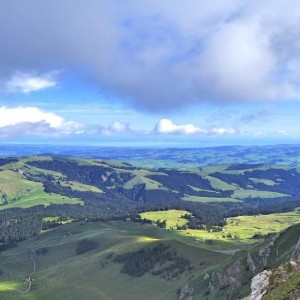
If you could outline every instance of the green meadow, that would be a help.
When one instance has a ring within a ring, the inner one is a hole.
[[[300,211],[296,209],[294,212],[280,213],[267,215],[247,216],[241,216],[227,219],[227,225],[224,226],[221,232],[215,232],[204,230],[187,229],[185,230],[172,230],[171,234],[190,244],[197,242],[199,246],[215,250],[230,249],[241,249],[260,241],[252,238],[256,234],[263,235],[278,233],[292,225],[300,223]],[[176,224],[181,226],[187,223],[187,220],[180,217],[189,213],[185,211],[179,211],[169,210],[161,212],[160,211],[152,212],[148,212],[141,214],[141,218],[151,219],[154,223],[158,220],[166,220],[167,224],[167,228],[165,229],[175,228]]]
[[[129,222],[86,223],[77,222],[75,223],[67,224],[55,229],[48,230],[37,237],[19,243],[17,247],[1,253],[1,266],[2,272],[0,288],[0,299],[23,299],[36,300],[40,299],[59,300],[64,299],[68,300],[95,299],[122,299],[126,300],[143,299],[177,299],[177,289],[182,287],[196,276],[202,276],[213,267],[230,258],[231,256],[195,247],[173,239],[173,235],[169,232],[153,226],[141,225]],[[107,259],[108,254],[113,253],[118,254],[146,247],[151,247],[160,243],[168,245],[180,255],[188,257],[194,269],[179,278],[169,281],[149,274],[136,278],[120,272],[122,265]],[[29,257],[29,250],[41,248],[44,244],[48,249],[48,254],[36,256],[36,272],[33,276],[32,289],[24,296],[21,292],[26,290],[29,284],[24,281],[32,271],[32,263]],[[81,255],[77,255],[75,250],[78,242],[84,237],[99,242],[99,248]]]

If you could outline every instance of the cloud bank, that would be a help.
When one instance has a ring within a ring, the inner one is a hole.
[[[68,121],[61,117],[53,113],[43,111],[35,107],[26,107],[0,107],[0,137],[25,136],[57,136],[72,135],[80,134],[84,133],[84,125],[73,121]]]
[[[196,0],[183,2],[170,0],[160,1],[124,1],[120,10],[120,1],[85,1],[31,0],[27,1],[7,0],[0,0],[0,81],[4,81],[13,76],[16,72],[45,74],[51,70],[80,70],[84,75],[84,79],[104,90],[111,92],[122,98],[131,100],[138,106],[152,110],[176,109],[176,107],[199,101],[247,101],[299,99],[300,67],[300,2],[295,0],[277,0],[255,1],[233,0],[224,1],[210,0]],[[25,93],[52,84],[46,81],[20,83],[18,79],[9,85],[9,89]]]
[[[156,125],[154,129],[155,134],[166,135],[192,135],[196,134],[213,135],[235,134],[238,132],[233,128],[202,128],[198,127],[193,124],[178,125],[174,124],[172,120],[166,119],[161,119]]]
[[[213,135],[238,134],[237,130],[230,128],[201,128],[192,124],[178,125],[174,124],[170,119],[162,119],[158,122],[153,130],[148,130],[132,129],[129,123],[118,121],[114,122],[108,126],[104,126],[100,124],[84,124],[73,121],[67,120],[60,116],[54,113],[42,110],[36,107],[29,106],[15,107],[10,107],[0,106],[0,137],[40,136],[49,137],[59,137],[79,135],[94,136],[104,136],[108,137],[112,136],[133,135],[131,136],[150,135]]]

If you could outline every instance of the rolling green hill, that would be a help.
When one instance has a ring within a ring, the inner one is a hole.
[[[300,197],[300,174],[297,169],[291,167],[276,165],[272,166],[258,165],[227,165],[190,169],[148,169],[138,168],[125,164],[105,161],[55,158],[47,157],[28,157],[13,160],[1,166],[0,173],[0,201],[1,209],[13,207],[27,207],[42,204],[47,205],[51,204],[80,203],[79,197],[74,197],[75,193],[66,198],[66,192],[60,193],[59,189],[108,194],[120,194],[133,201],[151,201],[152,197],[158,197],[195,202],[232,202],[290,198]],[[47,190],[45,186],[50,182],[52,187]]]
[[[281,264],[287,263],[294,252],[299,239],[300,174],[296,168],[278,165],[221,165],[198,168],[170,169],[162,168],[156,169],[140,168],[124,163],[96,160],[47,157],[23,157],[3,160],[0,164],[0,299],[60,299],[188,299],[192,294],[195,299],[237,299],[250,293],[250,279],[266,268],[276,268]]]
[[[193,295],[194,299],[222,299],[227,295],[228,299],[233,299],[250,294],[250,286],[251,278],[266,268],[276,268],[293,257],[299,257],[299,249],[300,229],[299,225],[295,225],[276,235],[249,246],[240,252],[228,252],[220,251],[213,247],[209,251],[203,243],[189,242],[192,238],[187,235],[176,238],[177,233],[151,225],[143,225],[130,222],[112,221],[108,222],[80,222],[70,223],[51,229],[45,230],[39,235],[19,243],[17,247],[1,252],[0,299],[24,299],[25,294],[27,299],[43,299],[47,300],[74,299],[178,299],[183,287],[187,286]],[[161,264],[154,264],[153,268],[144,275],[136,277],[122,272],[123,264],[114,260],[118,255],[151,249],[159,245],[163,245],[176,253],[177,257],[182,257],[190,262],[190,268],[181,273],[167,277],[163,277],[164,273],[156,275],[154,271],[163,269],[170,265],[172,261]],[[271,285],[272,293],[282,294],[286,290],[295,290],[298,280],[295,272],[289,275],[290,281],[279,289]],[[91,240],[98,243],[98,247],[80,255],[75,252],[79,242],[85,239]],[[22,293],[28,289],[30,283],[25,280],[33,270],[33,263],[30,255],[33,251],[37,254],[33,258],[37,267],[32,277],[31,288],[26,294]],[[179,217],[180,212],[170,211],[167,217],[172,221]],[[234,239],[232,243],[239,244]]]
[[[196,276],[203,274],[213,266],[229,258],[227,255],[191,246],[175,240],[164,230],[152,226],[121,222],[95,223],[80,223],[66,224],[61,227],[43,232],[39,237],[32,238],[20,243],[17,247],[1,253],[1,267],[2,273],[0,282],[0,299],[24,299],[24,295],[20,292],[27,290],[28,284],[24,281],[32,271],[32,262],[29,256],[30,251],[40,249],[44,245],[47,249],[47,253],[35,256],[36,266],[36,272],[33,276],[32,290],[25,295],[27,299],[59,300],[64,299],[146,299],[177,299],[177,291]],[[107,258],[111,254],[115,255],[142,248],[150,248],[160,243],[170,246],[178,255],[188,257],[193,269],[171,279],[163,279],[159,276],[155,276],[148,273],[141,277],[133,277],[120,272],[123,265]],[[75,250],[78,242],[84,238],[91,239],[99,243],[99,248],[81,255],[77,255]]]

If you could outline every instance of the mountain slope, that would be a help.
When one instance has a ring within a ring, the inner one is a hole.
[[[223,268],[219,269],[218,268],[211,272],[206,276],[195,281],[193,286],[196,292],[197,297],[200,299],[240,299],[247,296],[251,293],[250,283],[252,278],[257,274],[266,269],[271,269],[278,268],[279,266],[292,260],[299,259],[300,249],[300,224],[297,224],[288,228],[272,238],[265,241],[261,244],[255,246],[251,249],[237,253]],[[273,294],[272,288],[270,286],[268,294]],[[278,293],[285,290],[284,288],[280,288]],[[296,272],[294,276],[296,278]],[[277,298],[269,298],[273,299]]]

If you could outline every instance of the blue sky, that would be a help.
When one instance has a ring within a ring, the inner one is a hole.
[[[300,4],[295,1],[270,0],[266,1],[185,1],[125,1],[121,10],[117,1],[54,1],[44,1],[30,0],[25,2],[0,0],[0,41],[2,46],[0,50],[0,143],[41,143],[131,146],[209,146],[213,145],[298,143],[300,139],[299,117],[300,107]]]

